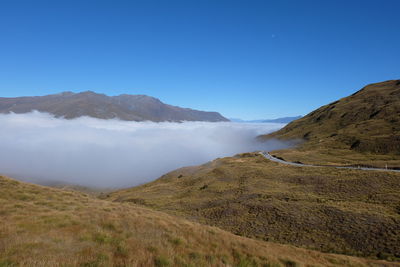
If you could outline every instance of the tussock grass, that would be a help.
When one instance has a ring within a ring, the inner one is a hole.
[[[256,153],[247,153],[235,157],[219,159],[201,166],[183,168],[172,172],[151,183],[129,189],[117,191],[108,195],[109,200],[130,203],[132,199],[149,207],[176,215],[183,216],[188,219],[222,228],[238,235],[313,249],[325,252],[345,254],[397,261],[400,257],[400,173],[373,172],[354,170],[341,170],[329,168],[307,168],[282,165],[268,160]]]
[[[273,152],[279,156],[290,161],[300,161],[304,163],[340,165],[363,165],[383,168],[388,167],[400,167],[400,85],[398,79],[369,85],[354,94],[324,106],[312,112],[306,116],[289,124],[281,130],[268,135],[260,136],[261,140],[273,138],[288,140],[304,140],[304,142],[296,148]]]
[[[388,263],[345,256],[325,254],[313,251],[282,245],[259,241],[237,236],[214,227],[205,226],[163,213],[129,203],[118,203],[96,199],[83,193],[71,192],[19,182],[5,177],[0,177],[0,266],[203,266],[284,266],[289,261],[301,266],[322,266],[337,265],[360,266],[380,266]],[[283,254],[286,263],[281,260]]]

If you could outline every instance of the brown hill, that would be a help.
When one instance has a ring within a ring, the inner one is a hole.
[[[284,140],[300,140],[304,142],[298,148],[276,152],[281,157],[288,160],[324,164],[362,164],[383,167],[387,164],[392,167],[400,166],[400,79],[367,85],[352,95],[326,105],[291,123],[279,131],[260,137],[262,139],[276,138]]]
[[[179,169],[163,176],[158,180],[141,186],[115,192],[105,196],[112,201],[139,204],[221,228],[239,235],[276,242],[289,244],[322,251],[396,260],[400,260],[400,173],[372,172],[357,170],[341,170],[330,168],[307,168],[282,165],[268,160],[258,154],[244,154],[236,157],[219,159],[204,165]]]
[[[64,117],[69,119],[86,116],[103,119],[111,119],[116,118],[129,121],[144,121],[146,120],[158,122],[163,121],[209,121],[213,122],[222,121],[229,121],[217,112],[207,112],[173,106],[165,104],[155,98],[143,95],[130,95],[108,96],[88,91],[80,93],[65,92],[60,94],[32,97],[0,98],[0,113],[7,113],[11,112],[18,113],[27,113],[33,110],[36,110],[53,114],[57,117]]]
[[[339,255],[328,254],[266,242],[258,241],[237,236],[214,227],[205,226],[159,212],[137,206],[133,204],[115,203],[94,198],[82,193],[66,191],[24,183],[0,176],[0,266],[278,266],[396,266],[384,261],[377,261]]]

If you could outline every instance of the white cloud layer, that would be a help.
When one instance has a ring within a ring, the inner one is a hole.
[[[121,187],[132,186],[151,181],[168,172],[180,167],[205,163],[218,157],[231,156],[237,153],[280,148],[283,144],[276,142],[261,144],[254,139],[257,135],[270,132],[281,128],[284,124],[231,123],[227,122],[219,123],[197,122],[171,123],[137,122],[130,122],[117,120],[102,120],[85,117],[72,120],[58,119],[44,113],[33,112],[28,114],[0,114],[0,172],[24,180],[39,183],[57,182],[96,187]]]

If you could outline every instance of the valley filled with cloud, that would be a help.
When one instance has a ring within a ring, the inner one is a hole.
[[[168,122],[157,123],[153,122],[135,122],[115,120],[103,120],[86,117],[70,120],[55,118],[50,114],[35,112],[25,114],[0,114],[0,168],[3,173],[26,181],[43,184],[60,183],[83,186],[116,188],[141,184],[155,179],[169,171],[186,166],[201,164],[219,157],[230,156],[244,152],[282,148],[286,145],[276,141],[265,143],[256,142],[256,136],[280,129],[284,124],[269,123],[193,122],[172,123]]]

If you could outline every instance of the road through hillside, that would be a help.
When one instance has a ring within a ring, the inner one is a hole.
[[[272,161],[283,164],[300,167],[325,167],[341,169],[352,169],[356,170],[375,171],[385,171],[396,172],[400,172],[400,170],[396,170],[383,168],[372,168],[364,167],[342,166],[338,166],[318,165],[313,165],[287,161],[283,160],[271,155],[270,153],[265,151],[261,151],[260,154],[264,156],[266,158]]]

